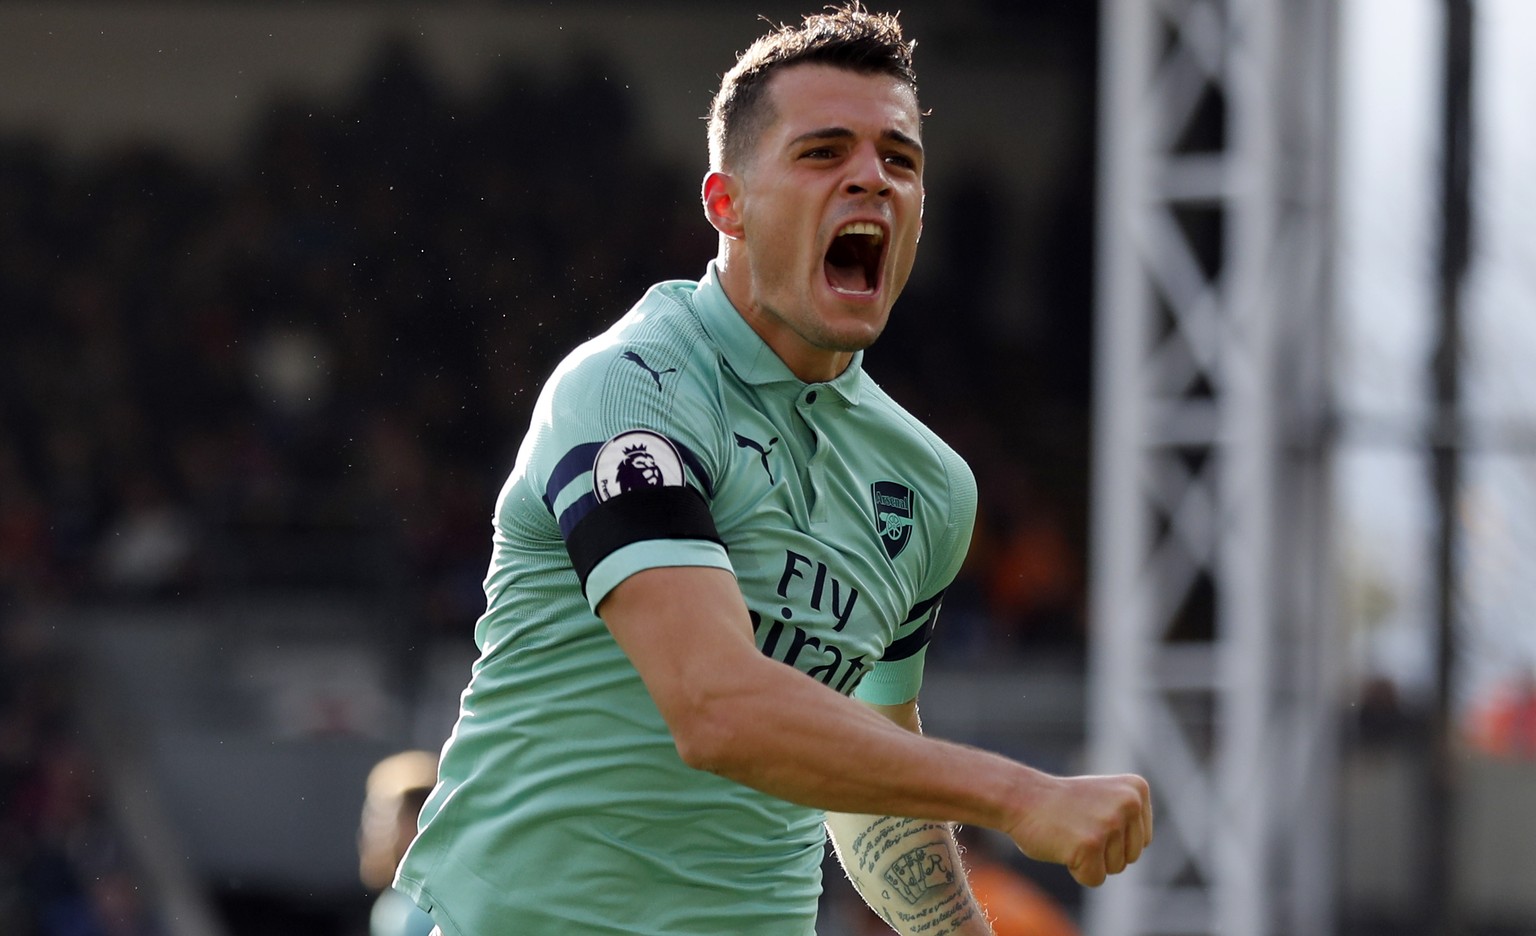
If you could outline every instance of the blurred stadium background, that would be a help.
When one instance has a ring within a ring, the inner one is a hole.
[[[1530,112],[1536,8],[1524,0],[952,0],[903,12],[918,49],[930,160],[925,252],[869,371],[971,460],[984,497],[972,558],[949,597],[923,703],[929,731],[999,749],[1050,770],[1143,769],[1159,791],[1160,841],[1147,862],[1086,899],[1055,869],[1016,863],[1095,934],[1536,934],[1536,211],[1536,123]],[[772,19],[808,11],[784,2],[91,3],[0,3],[0,920],[15,934],[363,934],[370,897],[357,878],[356,832],[367,770],[389,752],[442,743],[471,657],[491,505],[548,367],[659,279],[697,276],[715,249],[697,206],[705,109],[721,69]],[[846,887],[830,872],[823,936],[864,932]]]

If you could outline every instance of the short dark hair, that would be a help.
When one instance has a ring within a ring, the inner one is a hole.
[[[799,26],[779,25],[743,51],[732,68],[725,74],[711,106],[708,122],[710,165],[715,169],[737,166],[750,151],[759,133],[770,123],[773,116],[765,91],[773,72],[798,64],[824,64],[864,74],[886,74],[899,79],[916,93],[917,85],[912,56],[916,42],[904,39],[896,14],[867,12],[858,0],[853,0],[842,7],[828,7],[825,13],[807,15]]]

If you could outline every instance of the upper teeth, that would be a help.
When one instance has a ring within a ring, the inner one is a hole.
[[[873,236],[877,243],[883,239],[883,231],[878,225],[870,222],[851,222],[838,231],[837,236],[841,236],[853,234]]]

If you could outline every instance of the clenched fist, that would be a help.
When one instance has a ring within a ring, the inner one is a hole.
[[[1034,859],[1065,865],[1078,883],[1094,888],[1135,861],[1153,838],[1153,815],[1149,786],[1142,777],[1134,775],[1063,777],[1036,774],[1027,795],[1022,818],[1005,830],[1024,854]]]

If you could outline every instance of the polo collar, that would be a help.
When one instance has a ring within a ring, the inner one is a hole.
[[[748,384],[760,386],[784,383],[793,385],[788,390],[794,395],[807,386],[824,387],[833,391],[850,405],[858,405],[863,380],[862,365],[863,351],[855,352],[847,368],[831,381],[809,385],[799,379],[753,329],[731,303],[719,280],[716,261],[711,261],[692,298],[693,305],[705,329],[734,373]]]

